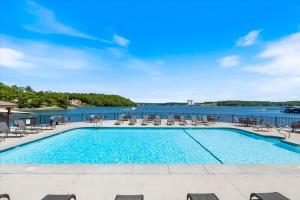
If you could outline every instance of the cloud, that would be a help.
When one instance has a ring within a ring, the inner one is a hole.
[[[231,56],[226,56],[221,59],[220,60],[219,62],[222,67],[233,67],[239,65],[240,61],[240,57],[236,55],[229,55]]]
[[[26,29],[43,34],[55,34],[64,35],[82,38],[94,40],[98,40],[107,43],[111,42],[103,39],[99,39],[82,32],[59,21],[56,17],[54,12],[44,7],[33,1],[26,1],[27,5],[28,5],[27,12],[34,16],[34,20],[33,24],[23,26],[26,28]]]
[[[95,68],[102,69],[109,65],[109,63],[103,61],[102,57],[97,55],[100,52],[95,52],[90,49],[69,47],[65,46],[59,45],[43,42],[39,42],[28,40],[19,39],[11,37],[1,36],[1,40],[3,48],[1,48],[1,67],[12,68],[16,70],[20,69],[22,71],[27,68],[27,73],[31,71],[38,74],[43,73],[46,75],[48,74],[59,73],[60,71],[67,70],[85,69],[94,67]]]
[[[119,35],[115,34],[113,36],[113,41],[117,44],[123,47],[127,47],[129,45],[130,41],[127,39]]]
[[[13,68],[22,68],[31,66],[31,63],[29,63],[23,60],[25,56],[23,52],[15,49],[9,48],[0,48],[0,66],[4,67]]]
[[[236,42],[236,46],[241,46],[245,47],[247,46],[251,46],[256,43],[257,40],[260,33],[261,33],[261,29],[257,30],[253,30],[251,31],[246,35],[244,36],[239,38]]]
[[[271,76],[284,77],[300,77],[300,32],[298,32],[287,36],[278,40],[279,41],[270,42],[262,52],[258,54],[259,61],[254,64],[246,66],[245,69],[248,71],[254,72]]]

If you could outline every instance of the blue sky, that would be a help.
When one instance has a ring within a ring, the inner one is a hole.
[[[71,92],[92,92],[122,95],[141,102],[185,101],[190,98],[199,101],[226,100],[230,99],[253,100],[300,100],[300,1],[276,1],[200,0],[181,1],[177,0],[111,1],[62,1],[54,0],[18,1],[0,1],[0,80],[6,84],[29,85],[38,90],[66,91]]]

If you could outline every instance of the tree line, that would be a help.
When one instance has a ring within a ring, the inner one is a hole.
[[[129,99],[122,97],[118,95],[111,95],[91,93],[68,93],[45,91],[35,91],[29,86],[24,87],[20,87],[15,85],[9,86],[4,84],[0,82],[0,100],[5,101],[12,102],[18,104],[20,108],[30,108],[53,107],[57,107],[66,108],[71,105],[70,100],[75,99],[80,100],[83,105],[98,106],[133,106],[136,104]]]

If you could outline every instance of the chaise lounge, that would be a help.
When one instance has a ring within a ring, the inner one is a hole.
[[[187,200],[219,200],[215,194],[213,193],[198,194],[192,193],[188,193],[187,196]]]
[[[144,199],[143,195],[117,195],[115,199],[116,200],[143,200]]]
[[[250,200],[291,200],[281,194],[277,192],[272,192],[270,193],[251,193],[250,198]]]
[[[10,200],[10,198],[8,194],[0,194],[0,199],[5,199]]]
[[[74,194],[64,195],[57,195],[49,194],[45,196],[42,200],[76,200],[76,196]]]

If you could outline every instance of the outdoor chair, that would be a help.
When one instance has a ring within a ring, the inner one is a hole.
[[[130,118],[129,125],[135,125],[137,121],[135,117],[136,116],[133,116]]]
[[[272,192],[270,193],[251,193],[250,198],[250,200],[290,200],[290,199],[277,192]]]
[[[291,123],[290,128],[291,126],[292,131],[291,129],[291,132],[300,132],[300,121],[295,122]]]
[[[265,122],[266,121],[262,118],[263,119],[260,119],[259,123],[256,124],[252,127],[257,130],[261,130],[261,131],[265,129],[265,130],[270,131],[270,130],[272,127],[272,126]]]
[[[187,121],[186,121],[184,116],[180,116],[179,126],[180,125],[184,126],[187,125]]]
[[[123,119],[124,115],[119,115],[118,121],[117,119],[114,124],[115,125],[121,125],[123,123]]]
[[[156,115],[154,121],[154,125],[160,125],[161,123],[161,119],[159,115]]]
[[[5,199],[10,200],[10,198],[8,194],[0,194],[0,199]]]
[[[49,194],[45,196],[42,200],[76,200],[76,196],[74,194],[64,195],[57,195]]]
[[[142,122],[141,126],[142,125],[148,125],[148,118],[149,116],[148,115],[144,115]]]
[[[187,196],[187,200],[219,200],[215,194],[213,193],[197,194],[192,193],[188,193]]]
[[[173,115],[169,115],[167,121],[167,125],[174,125],[175,121],[174,123],[174,119]]]
[[[198,120],[197,116],[192,116],[191,123],[191,125],[193,125],[197,126],[199,124],[199,120]]]
[[[144,198],[144,196],[142,195],[117,195],[115,199],[116,200],[143,200]]]
[[[19,129],[24,131],[28,130],[29,131],[35,131],[33,132],[37,133],[41,131],[41,128],[30,127],[26,126],[23,120],[16,120],[16,123]]]
[[[26,134],[27,136],[27,132],[24,130],[16,129],[15,131],[11,131],[7,125],[6,122],[0,122],[0,131],[1,133],[5,133],[5,137],[9,137],[8,136],[9,133],[13,133],[17,135],[19,134],[21,136]]]
[[[205,115],[203,116],[202,117],[202,124],[207,125],[208,125],[208,119],[206,115]]]

